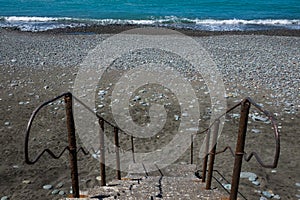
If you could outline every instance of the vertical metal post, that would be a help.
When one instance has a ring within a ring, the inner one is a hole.
[[[232,179],[230,196],[230,200],[236,200],[237,198],[238,189],[242,164],[242,158],[243,160],[245,142],[247,129],[248,118],[250,107],[250,103],[248,100],[244,100],[241,104],[241,109],[239,127],[238,137],[236,146],[235,157],[234,167],[233,172]]]
[[[134,137],[132,135],[131,137],[131,146],[132,152],[133,162],[135,163],[136,162],[135,159],[134,152],[135,154],[134,145],[134,140],[133,142]]]
[[[202,182],[205,182],[206,180],[206,172],[207,168],[208,156],[209,147],[210,133],[211,130],[210,129],[207,131],[206,140],[205,153],[205,157],[203,159],[202,174]]]
[[[64,98],[65,102],[66,114],[66,120],[68,133],[69,153],[70,165],[71,171],[72,187],[73,197],[75,198],[79,198],[79,186],[78,175],[77,156],[76,138],[75,131],[75,125],[73,116],[72,105],[72,95],[71,93],[67,93]]]
[[[117,168],[116,174],[116,178],[119,180],[121,180],[121,173],[120,166],[120,162],[119,147],[120,147],[119,144],[119,138],[118,133],[119,129],[116,127],[114,127],[114,134],[115,144],[116,160],[116,170]]]
[[[191,155],[190,159],[190,163],[193,164],[193,151],[194,141],[194,137],[192,133],[191,136],[191,148],[190,157]]]
[[[100,131],[99,130],[100,136],[100,173],[101,181],[100,186],[104,186],[106,185],[106,181],[105,164],[105,153],[104,136],[104,121],[103,119],[99,119]]]
[[[211,141],[212,148],[210,152],[210,158],[209,162],[208,175],[206,185],[206,190],[207,190],[211,189],[211,185],[213,172],[213,169],[215,157],[217,142],[217,138],[219,129],[219,125],[220,121],[218,120],[216,120],[213,126],[213,130],[212,143]]]

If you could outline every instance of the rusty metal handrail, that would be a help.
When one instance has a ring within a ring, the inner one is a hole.
[[[32,161],[31,162],[29,158],[28,147],[29,139],[29,135],[33,121],[40,110],[47,105],[63,97],[66,95],[71,94],[67,92],[68,93],[64,93],[52,99],[45,102],[36,108],[33,112],[30,118],[26,129],[25,138],[25,146],[24,144],[25,150],[25,162],[28,164],[33,164],[37,162],[43,154],[47,152],[52,158],[57,159],[61,157],[66,150],[70,150],[68,147],[64,148],[64,150],[57,156],[49,149],[45,149]]]
[[[101,129],[100,134],[100,138],[101,144],[99,149],[101,154],[100,153],[101,182],[101,186],[106,185],[105,162],[104,140],[103,136],[104,132],[104,123],[108,124],[114,128],[115,138],[117,166],[117,179],[120,180],[121,178],[120,162],[119,149],[119,145],[118,132],[120,131],[125,132],[118,127],[114,125],[100,116],[87,106],[81,101],[70,93],[69,91],[47,101],[43,103],[34,110],[30,118],[26,129],[24,150],[25,156],[25,162],[32,165],[39,161],[40,158],[47,152],[51,157],[55,159],[59,159],[66,151],[69,151],[72,182],[73,193],[73,197],[79,197],[78,169],[77,166],[77,153],[81,151],[85,155],[91,154],[89,151],[96,153],[95,148],[90,148],[88,152],[82,147],[77,148],[76,145],[75,126],[73,117],[72,98],[76,100],[92,113],[95,114],[99,121],[99,124]],[[34,120],[39,111],[44,107],[63,97],[65,98],[66,108],[68,135],[69,146],[65,147],[58,155],[55,155],[50,149],[46,148],[40,153],[32,160],[30,160],[29,155],[29,141],[30,131]],[[134,153],[134,149],[133,138],[131,138],[132,142],[132,152]],[[134,161],[134,155],[133,154],[133,161]]]
[[[275,145],[275,151],[274,158],[272,164],[268,164],[264,163],[260,157],[257,152],[252,152],[248,155],[245,151],[244,153],[245,157],[244,158],[245,161],[250,161],[253,156],[255,157],[257,161],[262,167],[267,168],[276,168],[278,164],[279,157],[280,151],[280,138],[278,130],[278,127],[276,126],[275,117],[269,112],[265,110],[251,99],[252,98],[247,97],[229,109],[213,121],[209,127],[197,133],[198,134],[202,134],[210,130],[215,123],[222,117],[232,111],[236,108],[241,105],[243,101],[248,101],[257,109],[266,115],[271,122],[274,131]],[[219,154],[225,152],[228,148],[233,156],[234,156],[234,152],[230,146],[226,146],[223,151],[217,151],[216,154]],[[209,154],[210,153],[206,154],[209,155]]]
[[[273,115],[269,112],[265,110],[259,105],[252,100],[251,98],[247,97],[237,104],[230,108],[224,113],[214,120],[212,124],[206,129],[197,133],[200,134],[207,132],[207,137],[209,137],[211,128],[217,124],[219,124],[219,119],[239,106],[241,106],[241,112],[239,125],[238,140],[237,139],[235,154],[230,146],[226,146],[223,150],[216,152],[215,150],[216,146],[215,142],[213,148],[209,153],[206,150],[206,154],[203,160],[202,177],[202,182],[205,182],[207,165],[208,155],[210,155],[210,161],[208,173],[208,179],[206,183],[206,189],[210,189],[211,185],[213,166],[215,155],[222,153],[230,149],[230,151],[235,160],[232,178],[232,185],[230,195],[231,200],[237,200],[238,188],[242,163],[243,159],[248,162],[249,162],[253,156],[261,166],[265,168],[276,168],[278,164],[279,157],[280,151],[280,137],[276,123]],[[251,105],[268,117],[272,124],[274,132],[275,144],[275,152],[273,162],[270,164],[266,164],[261,158],[257,152],[252,152],[248,155],[244,150],[247,128],[249,113]],[[214,130],[213,137],[218,133]],[[210,144],[206,143],[206,148]]]

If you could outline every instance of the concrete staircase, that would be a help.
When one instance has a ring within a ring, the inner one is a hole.
[[[164,199],[188,199],[186,200],[195,199],[220,200],[227,199],[225,195],[221,193],[218,189],[209,190],[205,190],[205,184],[201,182],[201,179],[197,178],[194,174],[196,167],[195,165],[171,165],[161,169],[159,166],[151,164],[144,164],[138,163],[130,165],[128,175],[121,180],[115,180],[103,187],[96,187],[89,190],[87,199],[111,199],[134,200],[147,199],[151,200]],[[158,169],[151,172],[146,169],[153,169],[154,166]],[[76,198],[67,198],[71,200]],[[137,170],[140,173],[136,173]]]

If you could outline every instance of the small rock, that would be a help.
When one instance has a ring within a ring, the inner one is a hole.
[[[103,90],[100,90],[98,93],[98,95],[103,95],[107,94],[107,91]]]
[[[188,117],[188,113],[182,113],[182,117]]]
[[[224,188],[228,190],[231,190],[231,184],[223,184]]]
[[[271,170],[271,173],[277,173],[277,170]]]
[[[257,134],[261,132],[259,129],[251,129],[251,132]]]
[[[139,96],[135,96],[133,99],[133,101],[137,101],[141,100],[141,97]]]
[[[298,187],[300,187],[300,183],[298,183],[294,184]]]
[[[101,181],[101,176],[97,176],[96,179],[96,180]]]
[[[174,115],[175,121],[178,121],[180,118],[178,115]]]
[[[145,106],[149,106],[149,103],[145,102],[140,102],[140,105]]]
[[[232,114],[232,117],[236,119],[239,118],[240,118],[240,114]]]
[[[4,124],[5,126],[9,126],[10,124],[10,122],[5,122]]]
[[[46,85],[45,87],[44,85],[44,89],[48,89],[50,87]]]
[[[260,182],[258,181],[252,181],[252,185],[253,184],[257,186],[261,185],[260,184]]]
[[[255,193],[261,194],[261,191],[259,190],[254,190]]]
[[[1,197],[1,200],[9,200],[9,197],[8,196],[5,196]]]
[[[267,198],[265,197],[260,197],[260,200],[267,200]]]
[[[59,193],[60,191],[58,189],[54,189],[51,193],[51,194],[55,195]]]
[[[65,192],[63,191],[59,191],[59,193],[57,194],[61,195],[65,195]]]
[[[281,197],[277,194],[273,196],[273,199],[281,199]]]
[[[253,114],[249,116],[251,117],[253,121],[258,121],[267,122],[268,120],[268,118],[267,117],[263,117],[255,115],[254,116]]]
[[[29,180],[23,180],[22,183],[25,184],[30,184],[32,182]]]
[[[265,197],[270,198],[272,197],[272,194],[268,191],[263,191],[262,193]]]
[[[256,180],[257,179],[257,175],[255,173],[249,172],[241,172],[240,174],[240,178],[248,178],[248,180],[251,176],[251,178]]]
[[[15,87],[18,86],[18,83],[14,83],[10,84],[11,87]]]
[[[225,98],[233,97],[233,94],[231,93],[229,93],[225,95]]]
[[[252,182],[257,180],[257,177],[253,176],[251,176],[247,179]]]
[[[57,184],[56,187],[57,188],[61,188],[64,184],[65,183],[61,182]]]
[[[48,190],[52,189],[53,186],[49,184],[50,185],[45,185],[44,184],[43,189]]]
[[[103,108],[105,106],[101,104],[97,106],[99,107],[97,108]]]

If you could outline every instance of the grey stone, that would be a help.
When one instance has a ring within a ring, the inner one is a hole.
[[[258,129],[251,129],[251,132],[257,134],[262,132]]]
[[[65,192],[61,190],[61,192],[60,190],[58,194],[61,195],[65,195]]]
[[[257,175],[255,173],[249,172],[241,172],[240,174],[240,178],[248,178],[248,180],[251,176],[251,179],[255,179],[256,180],[257,179]]]
[[[141,100],[141,97],[139,96],[135,96],[133,99],[133,101],[137,101]]]
[[[265,197],[270,198],[272,197],[272,194],[268,191],[263,191],[262,193]]]
[[[65,184],[63,182],[59,182],[56,186],[56,188],[60,188]]]
[[[52,189],[53,186],[49,184],[48,185],[44,185],[43,188],[43,189],[48,190]]]
[[[54,189],[51,193],[51,194],[55,195],[59,193],[60,191],[58,189]]]
[[[253,115],[250,115],[253,121],[258,121],[267,122],[268,120],[268,118],[267,117],[263,117],[252,114]]]
[[[253,176],[251,176],[247,179],[252,182],[257,180],[257,177]]]
[[[8,196],[5,196],[1,197],[1,200],[9,200],[9,197]]]

